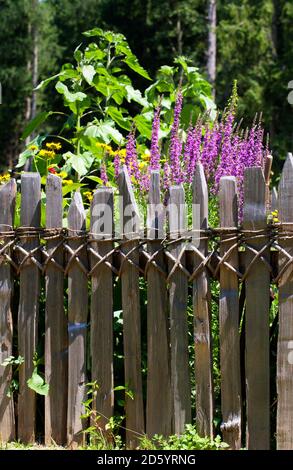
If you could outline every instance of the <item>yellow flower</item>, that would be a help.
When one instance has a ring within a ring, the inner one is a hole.
[[[46,144],[47,149],[48,149],[52,151],[59,151],[62,147],[63,146],[59,143],[51,142],[47,143]]]
[[[90,202],[93,198],[93,195],[91,191],[86,191],[83,193],[86,198],[87,196],[87,198]]]
[[[29,150],[33,151],[37,151],[38,150],[38,146],[36,145],[30,145],[29,148]]]
[[[276,211],[272,211],[271,214],[273,222],[273,223],[277,223],[279,222],[278,215],[278,210],[274,210]]]
[[[140,170],[144,170],[147,166],[147,162],[140,162],[139,165],[138,164]]]
[[[64,185],[70,185],[74,183],[72,182],[74,181],[70,180],[63,179],[62,182]]]
[[[57,175],[63,179],[65,179],[67,177],[67,173],[64,171],[62,171]]]
[[[97,142],[96,145],[98,148],[102,148],[105,152],[112,153],[113,151],[112,147],[109,145],[103,143]]]
[[[53,159],[56,155],[56,153],[52,150],[47,150],[44,149],[40,150],[40,151],[38,155],[45,158],[49,159]]]
[[[6,173],[7,174],[0,175],[0,184],[8,182],[10,179],[10,174]]]
[[[147,162],[151,161],[150,160],[151,155],[149,150],[147,149],[141,157],[142,160]]]

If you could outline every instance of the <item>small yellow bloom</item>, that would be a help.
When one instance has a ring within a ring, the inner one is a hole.
[[[73,181],[71,180],[63,179],[62,182],[64,185],[69,185],[73,184]]]
[[[103,143],[97,142],[96,145],[98,148],[102,148],[105,152],[112,153],[113,151],[112,147],[109,145]]]
[[[63,146],[59,143],[51,142],[47,143],[46,144],[47,149],[48,149],[52,151],[59,151],[62,147]]]
[[[49,150],[43,149],[38,153],[39,156],[49,159],[53,159],[56,155],[56,154],[53,150]]]
[[[91,191],[86,191],[83,193],[86,198],[87,196],[87,198],[90,202],[93,198],[93,195]]]
[[[67,173],[64,171],[62,171],[57,175],[63,179],[67,178]]]
[[[30,145],[29,148],[29,150],[33,151],[37,151],[38,150],[38,146],[36,145]]]
[[[139,165],[138,164],[140,170],[144,170],[147,166],[147,162],[140,162]]]
[[[7,174],[0,175],[0,184],[8,182],[10,179],[10,174],[6,173]]]
[[[150,160],[151,155],[149,150],[147,149],[141,157],[142,160],[147,162],[151,161]]]

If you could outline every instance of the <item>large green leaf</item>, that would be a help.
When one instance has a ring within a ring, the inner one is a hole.
[[[26,127],[21,136],[22,141],[23,140],[25,139],[30,135],[31,135],[33,131],[41,125],[52,113],[53,112],[45,112],[45,111],[40,113],[33,119],[32,119]]]
[[[116,144],[120,145],[123,141],[123,135],[114,127],[114,123],[112,121],[108,121],[98,125],[96,124],[92,124],[87,127],[83,135],[94,138],[99,138],[104,142],[108,144],[113,140]]]
[[[39,374],[37,368],[34,368],[34,370],[32,374],[32,377],[27,380],[27,384],[30,389],[34,390],[38,394],[47,396],[49,391],[49,386]]]
[[[56,90],[61,94],[63,94],[66,100],[73,103],[77,101],[82,101],[87,98],[87,95],[85,93],[81,92],[74,92],[74,93],[69,91],[67,86],[63,83],[62,82],[58,82],[56,85]]]
[[[135,55],[131,55],[124,59],[123,60],[130,68],[140,75],[149,80],[151,80],[151,79],[147,71],[139,64],[138,60]]]
[[[148,103],[147,99],[143,98],[140,91],[135,89],[130,85],[126,85],[125,90],[126,88],[127,94],[127,101],[134,101],[144,107],[147,107],[149,103]]]
[[[66,167],[70,167],[72,168],[81,176],[85,175],[89,170],[92,163],[95,157],[88,152],[86,152],[78,156],[72,153],[73,152],[68,152],[64,154],[64,158],[66,159]]]
[[[151,122],[146,119],[143,115],[138,115],[134,117],[134,121],[136,124],[137,128],[141,135],[148,138],[149,139],[151,139],[152,127],[152,126]]]
[[[126,130],[130,130],[131,128],[130,121],[125,118],[120,110],[115,107],[111,106],[107,108],[107,114],[122,128]]]
[[[84,78],[87,82],[87,83],[91,85],[94,77],[96,73],[96,72],[93,66],[91,65],[86,65],[82,67],[81,71]]]

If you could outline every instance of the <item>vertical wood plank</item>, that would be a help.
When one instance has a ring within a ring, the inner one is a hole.
[[[171,421],[172,416],[171,407],[171,389],[170,366],[169,334],[168,329],[168,302],[166,282],[164,277],[151,263],[147,272],[147,282],[148,286],[147,295],[147,322],[148,356],[147,395],[146,428],[147,435],[150,437],[156,434],[167,436],[171,434]],[[164,209],[160,199],[160,176],[159,171],[152,171],[151,176],[151,181],[149,193],[147,225],[149,241],[147,247],[150,257],[161,249],[160,239],[164,238]],[[164,272],[166,268],[164,261],[162,250],[154,259]]]
[[[211,328],[210,293],[209,280],[207,271],[204,268],[193,281],[193,300],[194,322],[195,360],[196,394],[196,420],[198,433],[202,436],[213,436],[213,376]],[[199,235],[198,230],[204,230],[208,228],[208,190],[203,167],[201,163],[197,164],[193,182],[193,227],[195,230],[195,239],[193,242],[201,254],[206,256],[208,252],[208,241],[205,239],[198,241],[196,239]],[[202,260],[195,254],[194,265],[194,269],[198,268]]]
[[[278,193],[276,187],[273,187],[271,193],[271,211],[276,211],[278,208]]]
[[[66,443],[67,411],[68,346],[67,325],[67,320],[64,310],[64,273],[50,261],[46,270],[46,302],[45,325],[45,373],[46,381],[49,385],[49,393],[45,398],[45,444],[50,446],[53,442],[61,445]],[[62,181],[57,175],[50,175],[47,177],[46,194],[46,229],[62,228],[62,216],[63,212],[62,205]],[[57,248],[60,243],[60,238],[52,238],[47,241],[47,251],[60,266],[63,266],[63,245]]]
[[[239,293],[238,276],[223,264],[220,266],[220,302],[219,306],[220,336],[221,380],[221,401],[222,417],[223,421],[221,427],[224,441],[228,443],[232,449],[241,449],[241,391],[240,358],[239,315]],[[219,204],[220,202],[220,220],[222,228],[230,228],[238,226],[237,194],[236,189],[236,181],[235,177],[223,177],[220,181]],[[235,240],[227,241],[232,238],[232,232],[222,235],[221,254],[222,258],[235,245]],[[238,254],[238,247],[236,246],[227,259],[227,263],[236,269],[239,267]]]
[[[13,322],[12,319],[11,304],[13,289],[13,279],[10,265],[3,260],[0,265],[0,339],[1,343],[0,356],[0,365],[12,354]],[[14,440],[15,436],[15,422],[13,398],[7,396],[12,377],[12,371],[10,366],[0,366],[0,442],[5,442]],[[12,178],[7,184],[0,186],[0,232],[9,232],[13,227],[16,192],[16,182]],[[5,246],[10,240],[6,239],[1,246],[3,250]],[[8,248],[8,254],[11,252]]]
[[[269,212],[270,211],[271,203],[270,184],[271,172],[273,161],[273,156],[271,155],[267,155],[266,159],[265,157],[264,168],[264,176],[266,184],[266,204],[267,212]]]
[[[113,416],[114,406],[113,375],[113,271],[104,263],[100,264],[94,269],[100,259],[91,254],[91,269],[93,269],[91,280],[92,287],[91,304],[91,349],[92,371],[92,381],[97,381],[98,387],[96,399],[96,406],[97,414],[100,415],[99,425],[105,432],[105,427],[109,419]],[[114,207],[113,196],[113,188],[102,188],[96,189],[91,206],[91,238],[104,241],[91,242],[91,249],[97,253],[100,257],[105,257],[113,248],[113,211]],[[106,259],[108,263],[112,263],[112,256]]]
[[[86,343],[87,329],[88,307],[88,282],[86,273],[82,270],[76,259],[71,264],[68,270],[68,339],[69,343],[68,350],[68,403],[67,426],[67,438],[68,444],[73,448],[84,441],[82,432],[86,425],[86,421],[80,418],[84,411],[83,402],[85,398],[86,374]],[[74,238],[68,242],[72,250],[77,250],[84,241],[81,239],[74,239],[75,235],[81,235],[85,229],[86,216],[82,200],[81,194],[76,192],[70,205],[68,215],[68,225],[70,237]],[[78,258],[87,268],[87,252],[85,246],[78,254]]]
[[[32,376],[33,370],[33,358],[36,351],[37,342],[38,309],[40,285],[40,272],[38,267],[29,260],[22,268],[20,274],[20,293],[18,317],[18,343],[20,356],[24,357],[24,363],[20,366],[19,373],[18,421],[18,438],[25,443],[35,442],[36,397],[35,392],[27,386],[27,380]],[[21,211],[20,222],[22,227],[39,227],[41,211],[40,208],[41,195],[40,186],[40,175],[36,173],[24,173],[21,177]],[[25,250],[31,250],[38,246],[39,242],[38,237],[27,236],[22,238],[21,245]],[[34,258],[39,258],[36,253]]]
[[[127,426],[126,437],[127,445],[131,448],[135,447],[138,443],[137,435],[131,431],[139,433],[144,433],[144,414],[142,388],[141,363],[141,329],[140,308],[139,285],[139,273],[137,268],[125,260],[121,274],[122,292],[123,327],[124,356],[125,374],[125,383],[133,393],[134,397],[133,399],[126,393],[126,428]],[[120,209],[120,229],[125,242],[122,247],[123,254],[128,256],[133,263],[138,264],[139,260],[139,252],[135,249],[138,245],[139,229],[140,219],[129,176],[126,168],[124,165],[119,175]],[[132,251],[130,255],[127,254]]]
[[[179,434],[183,432],[185,424],[191,423],[191,390],[189,368],[188,339],[187,308],[188,286],[188,279],[184,273],[177,267],[169,279],[170,319],[171,368],[172,409],[173,407],[173,432]],[[175,239],[179,238],[181,233],[187,228],[186,223],[186,213],[185,196],[183,186],[171,186],[169,192],[169,205],[168,209],[169,221],[170,238]],[[184,248],[184,243],[179,241],[170,245],[169,251],[176,261]],[[174,265],[174,261],[169,261],[169,271],[171,271]],[[185,252],[181,258],[181,263],[185,265]]]
[[[246,335],[246,354],[245,358],[247,411],[247,448],[256,450],[263,449],[269,449],[270,441],[270,426],[269,419],[270,415],[269,402],[270,398],[269,379],[270,374],[269,363],[269,306],[270,284],[270,274],[267,266],[258,257],[246,279]],[[266,185],[262,169],[258,167],[245,169],[244,184],[244,209],[243,228],[248,231],[261,230],[266,228]],[[248,239],[246,244],[258,251],[263,248],[267,242],[266,237]],[[256,255],[246,248],[246,269]],[[263,257],[269,261],[269,250],[265,250]],[[248,233],[248,237],[253,236]]]
[[[293,446],[293,359],[292,355],[293,345],[293,300],[292,296],[293,290],[292,265],[284,272],[279,282],[279,328],[278,341],[277,364],[277,392],[278,396],[277,417],[277,450],[292,450]],[[284,165],[279,186],[279,220],[282,225],[282,230],[292,233],[293,213],[293,156],[289,154]],[[280,244],[292,258],[293,255],[293,245],[292,238],[280,239]],[[279,266],[280,270],[288,261],[288,257],[279,252]]]

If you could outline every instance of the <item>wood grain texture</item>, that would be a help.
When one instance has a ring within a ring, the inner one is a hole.
[[[22,442],[26,443],[35,442],[36,399],[35,392],[28,387],[27,381],[32,375],[34,367],[33,360],[37,345],[38,314],[39,304],[40,280],[40,272],[38,267],[33,263],[29,261],[22,267],[20,274],[20,292],[18,316],[18,345],[19,355],[24,357],[24,363],[20,366],[19,373],[18,421],[18,437]],[[39,227],[40,223],[41,207],[40,209],[41,194],[40,175],[37,173],[24,173],[21,177],[21,211],[20,222],[22,227]],[[38,237],[24,237],[21,242],[21,246],[28,251],[40,245]],[[39,254],[34,254],[35,258],[39,259]]]
[[[189,369],[187,309],[188,280],[185,274],[177,267],[169,280],[170,322],[171,367],[171,383],[172,397],[173,419],[173,427],[172,431],[177,434],[182,433],[186,424],[191,422],[191,390]],[[173,239],[179,238],[182,231],[186,230],[186,213],[185,198],[183,186],[171,186],[169,192],[169,205],[168,209],[170,237]],[[170,245],[169,250],[171,255],[177,260],[185,246],[184,242],[177,242]],[[170,259],[169,264],[169,275],[175,263]],[[185,260],[185,252],[181,258],[181,262],[184,266]]]
[[[247,448],[256,450],[263,449],[269,449],[270,441],[270,411],[269,407],[270,393],[269,378],[270,374],[269,361],[269,307],[270,285],[270,274],[267,266],[258,258],[250,271],[245,281],[246,293],[246,332],[245,336],[246,340],[245,358],[246,380],[247,426]],[[243,226],[244,230],[260,230],[266,228],[266,184],[261,167],[254,167],[245,169],[244,182],[244,205]],[[267,242],[267,237],[253,238],[247,240],[247,244],[256,250],[262,249]],[[246,248],[246,269],[256,255]],[[270,259],[269,250],[265,250],[263,256],[266,260]],[[252,236],[247,233],[247,237]]]
[[[74,448],[83,442],[83,436],[82,432],[86,425],[86,420],[80,417],[84,412],[83,402],[86,396],[86,346],[88,311],[88,281],[87,276],[78,264],[77,260],[74,260],[71,265],[68,271],[68,339],[69,343],[68,352],[68,401],[67,424],[67,441],[69,446]],[[76,192],[70,205],[68,215],[68,227],[70,230],[70,236],[81,235],[85,229],[85,224],[86,216],[82,200],[81,194]],[[86,246],[78,254],[79,259],[87,268],[87,257]],[[83,242],[83,239],[69,241],[70,249],[77,250]]]
[[[279,282],[279,328],[278,341],[277,364],[277,392],[278,396],[277,417],[277,450],[292,450],[293,446],[293,339],[293,299],[292,295],[293,291],[292,264],[284,273]],[[293,156],[289,154],[284,165],[278,191],[279,205],[279,220],[284,231],[292,232],[293,214]],[[280,240],[280,244],[292,258],[293,255],[293,243],[292,238]],[[289,259],[281,253],[279,255],[279,268],[281,269]],[[292,225],[286,225],[287,222]]]
[[[197,432],[202,436],[213,436],[213,378],[212,373],[213,369],[212,360],[210,295],[209,279],[207,271],[204,268],[193,281],[193,300],[194,322],[195,358],[196,401],[196,416]],[[207,185],[202,164],[197,164],[193,182],[193,228],[196,230],[193,242],[201,254],[206,256],[208,251],[208,241],[204,239],[198,242],[199,233],[198,230],[205,230],[208,226],[208,192]],[[200,265],[201,261],[198,255],[194,256],[194,270]]]
[[[46,302],[45,325],[45,375],[46,381],[49,385],[49,393],[45,398],[45,444],[50,446],[53,442],[59,445],[64,445],[66,441],[67,415],[68,358],[68,348],[67,319],[64,309],[64,273],[53,262],[49,262],[46,271],[45,279],[46,283]],[[49,175],[47,178],[46,191],[46,229],[58,228],[62,228],[62,219],[63,211],[62,204],[63,200],[62,195],[62,179],[55,175]],[[57,246],[61,243],[59,238],[52,238],[47,241],[47,251],[49,255],[54,253],[53,258],[62,267],[64,260],[63,246]]]
[[[167,436],[171,434],[172,415],[171,400],[171,384],[170,361],[169,334],[168,303],[167,288],[164,276],[151,263],[147,272],[147,322],[148,356],[147,395],[146,422],[146,431],[149,438],[155,434]],[[160,199],[160,175],[158,171],[151,172],[151,181],[149,193],[148,217],[147,218],[148,238],[152,239],[147,243],[147,249],[150,256],[159,251],[158,255],[154,259],[164,272],[166,268],[160,241],[164,236],[164,209]]]
[[[127,393],[125,398],[126,402],[126,440],[129,447],[132,448],[136,447],[139,441],[136,433],[143,434],[145,429],[144,418],[144,411],[142,389],[141,362],[141,330],[140,307],[139,284],[139,276],[138,269],[133,265],[126,261],[123,265],[121,276],[122,292],[123,326],[124,357],[125,377],[125,384],[134,395],[133,400]],[[139,229],[140,219],[129,176],[125,165],[119,175],[120,209],[120,218],[121,230],[123,239],[128,241],[122,247],[122,251],[124,255],[128,255],[130,260],[134,263],[138,264],[139,260],[139,252],[135,249],[138,245]],[[127,254],[134,249],[130,255]]]
[[[220,270],[220,292],[219,315],[220,337],[221,393],[222,424],[221,427],[224,441],[229,444],[232,449],[241,449],[241,413],[242,409],[241,394],[240,357],[239,314],[239,288],[238,275],[222,264]],[[223,177],[220,181],[219,204],[220,202],[220,222],[222,228],[238,227],[237,193],[236,182],[236,177]],[[220,253],[222,258],[235,244],[235,240],[227,241],[232,238],[233,234],[231,232],[226,235],[222,235],[221,242],[222,241]],[[227,259],[227,263],[236,269],[239,269],[238,254],[238,247],[236,246]]]
[[[113,373],[113,271],[103,262],[93,271],[91,279],[92,290],[91,299],[91,352],[92,374],[92,381],[97,381],[98,387],[95,406],[97,413],[100,417],[99,422],[99,427],[105,431],[105,427],[109,420],[113,415],[114,408]],[[113,249],[112,235],[114,231],[113,222],[113,208],[114,204],[113,195],[113,188],[102,188],[96,189],[91,206],[91,236],[98,240],[103,238],[104,240],[91,243],[91,248],[103,258]],[[91,253],[91,270],[95,267],[99,260]],[[113,261],[111,256],[107,260],[109,264]]]
[[[0,340],[1,344],[0,355],[0,365],[12,354],[13,322],[12,319],[11,305],[13,290],[13,281],[10,263],[2,261],[0,265]],[[0,367],[0,442],[7,442],[15,439],[15,422],[13,396],[8,397],[9,388],[11,383],[12,375],[12,370],[10,366]],[[13,227],[16,192],[16,182],[12,178],[7,184],[0,186],[0,232],[7,232]],[[6,239],[3,244],[1,243],[2,250],[10,239]],[[7,253],[10,254],[9,248]]]

